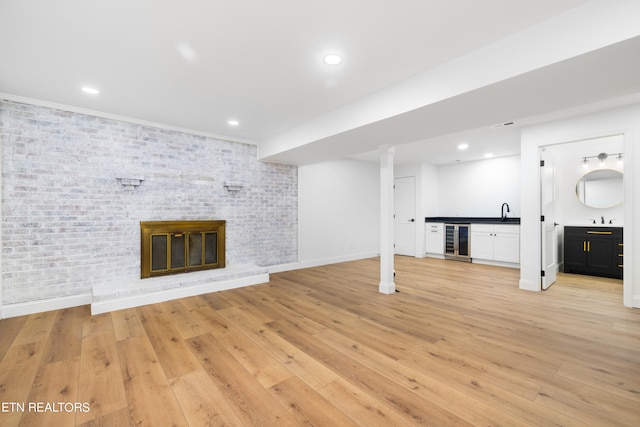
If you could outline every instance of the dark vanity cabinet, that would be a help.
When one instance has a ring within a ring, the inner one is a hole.
[[[564,230],[564,272],[622,279],[623,271],[623,229],[619,227],[580,227],[566,226]]]

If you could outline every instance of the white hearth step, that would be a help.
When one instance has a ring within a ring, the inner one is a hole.
[[[114,281],[97,284],[93,288],[93,301],[91,305],[92,314],[96,314],[191,296],[268,282],[269,278],[268,269],[264,267],[245,264],[241,265],[231,265],[221,269],[206,270],[173,275],[125,281]]]

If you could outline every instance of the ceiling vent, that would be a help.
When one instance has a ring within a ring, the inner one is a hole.
[[[491,128],[495,129],[503,127],[510,126],[515,124],[515,122],[511,121],[509,122],[501,123],[492,125]]]

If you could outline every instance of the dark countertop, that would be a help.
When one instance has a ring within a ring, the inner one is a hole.
[[[517,225],[520,224],[520,218],[512,217],[507,217],[505,221],[499,217],[425,217],[425,222],[447,223],[450,224],[469,224],[473,223],[478,224],[513,224]]]

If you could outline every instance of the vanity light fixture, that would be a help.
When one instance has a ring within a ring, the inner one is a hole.
[[[603,152],[595,156],[587,156],[583,157],[582,164],[584,168],[588,167],[589,163],[589,159],[598,159],[600,166],[604,166],[609,156],[616,156],[617,164],[621,166],[623,159],[623,153],[612,153],[608,154]]]
[[[229,120],[227,123],[231,126],[237,126],[239,125],[239,121],[235,120]]]
[[[458,150],[465,150],[469,148],[469,145],[466,143],[462,143],[457,146]]]
[[[485,153],[484,156],[484,158],[489,159],[489,158],[493,158],[494,156],[494,154],[489,152],[490,153]]]
[[[601,153],[597,156],[598,158],[601,166],[604,166],[605,162],[608,157],[609,156],[605,153]]]

